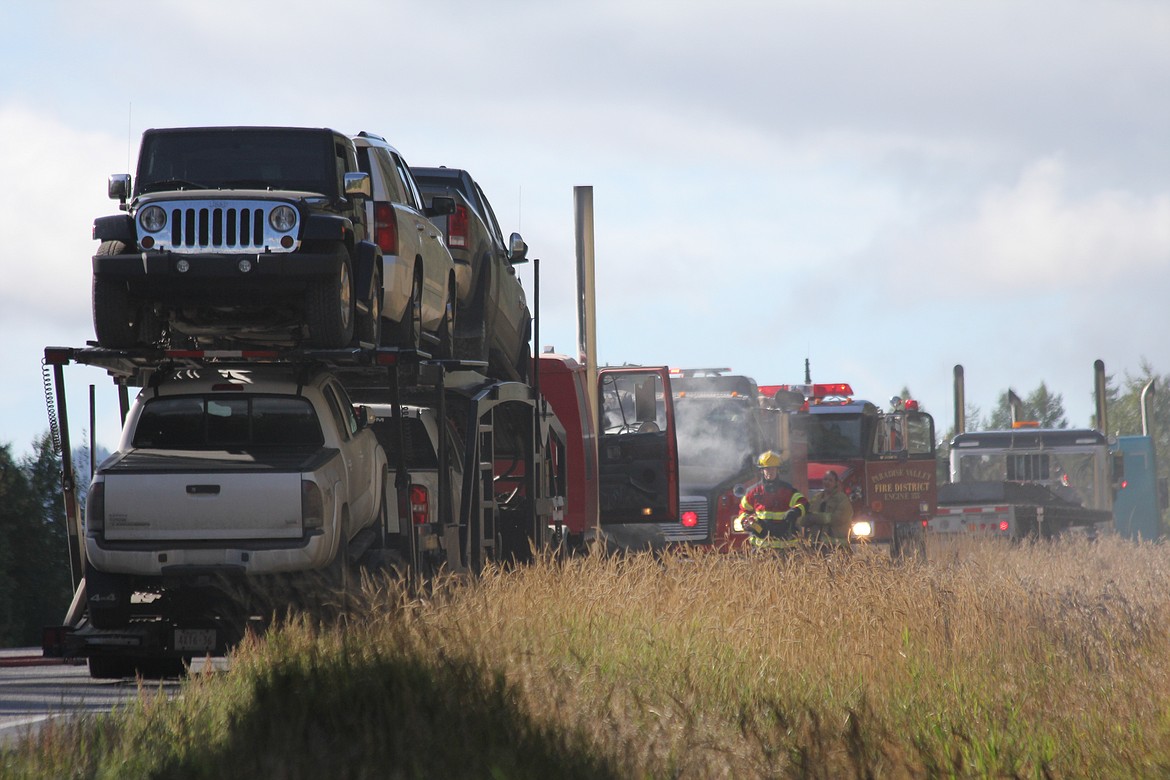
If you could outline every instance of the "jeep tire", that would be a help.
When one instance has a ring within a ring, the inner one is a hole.
[[[353,338],[355,325],[354,284],[351,259],[345,245],[338,244],[334,249],[337,271],[327,278],[312,284],[306,292],[305,315],[310,345],[324,348],[337,348],[349,346]]]
[[[141,318],[141,306],[133,305],[125,281],[94,275],[92,290],[92,310],[95,334],[99,346],[106,348],[123,349],[135,346],[139,341]],[[97,254],[103,256],[126,254],[127,246],[123,241],[107,240],[100,245]]]

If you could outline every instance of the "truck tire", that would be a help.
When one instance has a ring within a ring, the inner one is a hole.
[[[345,245],[338,245],[335,249],[338,271],[329,278],[311,285],[306,294],[305,317],[309,332],[309,340],[312,345],[324,348],[336,348],[349,346],[354,334],[355,307],[354,302],[354,284],[351,259]]]
[[[421,346],[422,332],[422,283],[421,268],[416,266],[410,296],[403,317],[394,329],[394,343],[398,346],[409,349],[417,349]]]
[[[523,327],[523,336],[519,353],[516,359],[515,369],[520,382],[527,382],[529,378],[529,371],[532,358],[531,351],[531,332],[532,326],[531,317],[527,317]]]
[[[121,679],[136,676],[136,669],[133,659],[121,656],[109,655],[98,655],[87,658],[88,671],[92,679]]]
[[[905,529],[895,524],[890,550],[892,558],[897,561],[921,563],[926,561],[925,536],[923,532],[910,529]]]
[[[371,282],[369,299],[366,312],[358,316],[357,325],[357,337],[359,341],[369,343],[376,347],[381,345],[381,309],[383,291],[380,271],[375,267]]]
[[[141,307],[132,303],[125,282],[94,275],[92,290],[92,310],[95,333],[99,346],[106,348],[123,349],[135,346],[139,340],[141,320]],[[124,254],[128,248],[124,242],[109,239],[99,246],[97,255],[113,255]]]
[[[449,280],[448,287],[447,302],[445,306],[443,319],[440,325],[439,334],[439,346],[438,350],[440,358],[455,358],[455,340],[457,307],[457,286],[453,276]]]
[[[479,287],[464,312],[464,321],[465,334],[460,340],[459,356],[470,360],[489,361],[489,346],[491,342],[491,334],[487,320],[487,303],[490,298],[491,271],[490,258],[486,258],[482,263],[480,272]],[[469,321],[473,323],[472,330],[467,330]]]

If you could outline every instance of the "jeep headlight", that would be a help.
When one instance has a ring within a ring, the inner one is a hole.
[[[284,204],[273,209],[269,215],[269,223],[272,228],[279,232],[287,232],[291,230],[295,227],[297,220],[297,212],[291,207]]]
[[[851,536],[860,539],[870,539],[873,535],[873,527],[871,522],[867,520],[860,520],[853,523],[851,529]]]
[[[167,221],[167,216],[165,210],[158,206],[148,206],[141,211],[139,215],[139,220],[140,224],[145,231],[152,233],[158,232],[165,228]]]

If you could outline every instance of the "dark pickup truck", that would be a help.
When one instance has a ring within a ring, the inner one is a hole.
[[[490,204],[479,185],[466,170],[443,167],[412,167],[412,172],[427,204],[436,196],[452,196],[456,202],[455,214],[430,217],[442,231],[455,264],[460,315],[457,319],[456,353],[461,358],[488,361],[488,372],[497,378],[523,381],[527,379],[531,350],[531,315],[524,290],[513,266],[526,261],[527,246],[518,233],[512,233],[506,244]]]

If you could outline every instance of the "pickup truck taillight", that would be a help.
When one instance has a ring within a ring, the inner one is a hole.
[[[387,202],[375,202],[374,207],[374,238],[384,255],[397,255],[397,220],[392,204]]]
[[[429,493],[426,487],[418,484],[412,484],[410,488],[410,507],[412,523],[415,525],[421,525],[429,522]]]
[[[320,488],[314,481],[302,480],[301,500],[302,524],[304,529],[318,529],[324,526],[324,510],[322,494]]]
[[[85,514],[86,533],[91,536],[95,536],[104,530],[104,483],[96,482],[91,485],[86,499]]]
[[[457,205],[455,212],[448,217],[448,245],[452,247],[466,247],[468,242],[467,238],[469,221],[467,208],[463,205]]]

